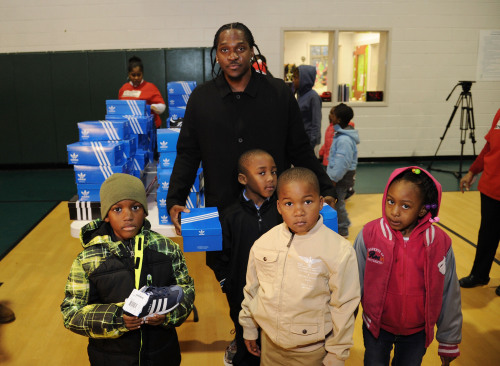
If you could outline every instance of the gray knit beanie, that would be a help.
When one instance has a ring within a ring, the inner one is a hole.
[[[101,208],[101,219],[105,219],[111,207],[118,202],[124,200],[133,200],[141,203],[145,211],[146,215],[148,214],[146,193],[144,185],[141,180],[134,176],[122,173],[115,173],[105,180],[101,186],[100,190]]]

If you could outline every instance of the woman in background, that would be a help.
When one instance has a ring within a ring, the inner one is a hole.
[[[159,116],[161,114],[165,111],[166,105],[164,100],[157,87],[152,83],[144,81],[143,77],[144,69],[142,61],[139,57],[133,56],[128,60],[128,76],[129,82],[125,83],[120,89],[118,98],[121,100],[145,100],[147,104],[151,106],[151,111],[154,115],[154,120],[156,128],[161,127],[161,120]]]

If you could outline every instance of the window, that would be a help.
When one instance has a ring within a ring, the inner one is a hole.
[[[332,92],[332,102],[384,102],[387,98],[386,94],[388,50],[388,31],[346,31],[342,30],[324,31],[308,31],[284,30],[284,80],[291,83],[291,76],[294,68],[302,64],[313,65],[317,70],[317,78],[313,89],[321,95],[325,91]]]

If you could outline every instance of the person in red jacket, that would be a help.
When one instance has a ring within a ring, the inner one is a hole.
[[[489,275],[500,239],[500,193],[500,108],[493,119],[492,127],[485,137],[486,143],[481,152],[477,157],[469,169],[468,173],[460,180],[460,188],[463,194],[465,189],[468,191],[475,180],[477,175],[482,172],[478,185],[478,189],[481,197],[481,222],[478,235],[477,248],[473,266],[469,276],[460,279],[460,285],[464,288],[469,288],[487,284],[489,281]],[[500,286],[498,286],[495,292],[500,297]]]
[[[146,100],[146,103],[151,106],[151,111],[154,115],[154,120],[156,128],[161,127],[161,118],[158,116],[165,111],[166,105],[161,93],[155,85],[149,82],[144,81],[143,77],[144,69],[142,61],[139,57],[134,56],[129,59],[128,66],[128,76],[129,82],[126,83],[120,88],[118,98],[121,100]]]
[[[333,140],[335,134],[334,127],[334,121],[338,120],[342,121],[346,120],[349,121],[348,125],[354,129],[355,125],[351,120],[353,117],[353,113],[352,109],[345,104],[341,102],[339,105],[332,107],[329,113],[329,121],[330,123],[326,130],[325,135],[324,143],[319,151],[319,156],[325,169],[328,165],[328,161],[330,150]]]
[[[383,216],[366,224],[355,240],[354,247],[357,255],[360,280],[364,343],[365,347],[364,365],[389,365],[391,351],[394,347],[392,366],[421,366],[422,359],[434,337],[434,327],[437,326],[436,338],[439,343],[438,353],[441,358],[442,365],[447,365],[460,354],[458,345],[461,341],[462,318],[460,288],[456,272],[455,260],[450,237],[435,224],[441,200],[441,185],[426,171],[416,166],[395,169],[388,181],[382,202]]]

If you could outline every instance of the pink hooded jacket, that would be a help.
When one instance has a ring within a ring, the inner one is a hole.
[[[354,245],[357,255],[361,287],[364,325],[377,339],[381,328],[394,334],[405,335],[413,334],[425,329],[427,348],[434,338],[434,326],[439,327],[436,336],[440,344],[438,353],[443,356],[454,357],[459,355],[458,345],[461,341],[462,320],[460,290],[455,269],[455,262],[450,238],[443,230],[429,222],[432,213],[427,212],[412,231],[408,240],[404,240],[401,232],[393,230],[389,225],[385,213],[385,203],[388,189],[391,183],[399,174],[408,169],[418,168],[421,174],[426,174],[432,179],[438,190],[438,211],[441,200],[441,185],[424,169],[414,166],[395,170],[390,177],[383,196],[383,216],[365,225],[362,231],[357,237]]]

